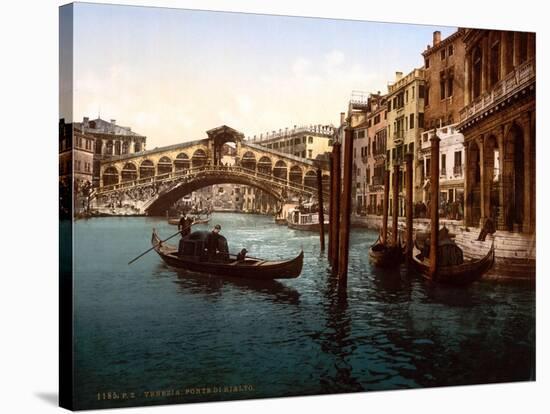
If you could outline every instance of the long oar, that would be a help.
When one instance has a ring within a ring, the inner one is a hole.
[[[160,241],[160,243],[166,242],[182,232],[183,231],[190,227],[191,226],[185,226],[187,227],[183,228],[171,236],[165,239]],[[128,265],[132,264],[134,262],[149,252],[155,248],[155,246],[152,247],[138,256],[129,262],[128,261]]]

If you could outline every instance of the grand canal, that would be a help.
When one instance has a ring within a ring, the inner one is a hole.
[[[354,229],[351,236],[350,267],[347,298],[337,297],[325,255],[320,253],[318,235],[274,225],[272,217],[215,212],[209,226],[219,223],[233,253],[247,247],[250,255],[274,259],[294,256],[303,247],[305,255],[303,272],[299,279],[265,283],[191,275],[168,268],[153,251],[130,266],[128,261],[149,247],[152,226],[164,237],[173,234],[176,229],[159,218],[95,218],[75,222],[75,283],[76,393],[84,408],[193,401],[409,388],[526,380],[535,379],[535,291],[530,285],[478,282],[466,288],[435,287],[403,270],[396,272],[382,271],[369,267],[367,249],[377,236],[366,229]],[[233,393],[200,393],[154,398],[144,392],[239,385],[250,387]],[[133,400],[101,401],[98,392],[134,393]]]

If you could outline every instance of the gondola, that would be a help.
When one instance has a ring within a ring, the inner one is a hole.
[[[396,246],[389,245],[382,243],[379,236],[376,242],[370,247],[369,252],[369,260],[374,266],[379,267],[386,268],[398,266],[402,263],[403,259],[403,249],[400,242],[400,240]]]
[[[286,279],[296,278],[301,274],[304,254],[302,250],[294,259],[275,261],[247,257],[242,261],[237,260],[235,255],[229,254],[225,237],[220,236],[218,243],[218,250],[226,253],[218,253],[214,259],[210,261],[204,251],[206,239],[209,232],[203,231],[196,231],[181,239],[181,254],[179,254],[178,247],[166,243],[162,243],[155,230],[153,230],[151,241],[154,249],[165,263],[173,267],[195,272],[219,276],[236,277],[259,280]]]
[[[494,239],[488,252],[483,258],[470,260],[459,264],[444,265],[438,266],[436,276],[432,279],[430,276],[430,263],[429,258],[422,253],[421,248],[416,241],[413,250],[412,265],[415,271],[426,278],[442,284],[463,285],[469,284],[481,278],[493,265],[495,256]],[[439,245],[438,257],[442,257],[442,247],[449,246],[448,239],[444,239]],[[455,244],[456,248],[461,249]]]

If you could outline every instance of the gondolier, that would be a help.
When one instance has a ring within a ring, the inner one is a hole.
[[[207,252],[209,261],[214,261],[218,250],[220,236],[221,226],[222,225],[216,224],[206,239],[205,247]]]
[[[179,223],[178,224],[178,229],[181,233],[182,238],[188,235],[191,231],[191,227],[193,223],[193,219],[192,219],[184,214],[183,214],[180,219]]]

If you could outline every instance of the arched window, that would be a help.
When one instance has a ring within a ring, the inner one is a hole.
[[[270,158],[266,156],[262,156],[264,157],[261,157],[258,163],[258,171],[265,174],[271,174],[272,170],[272,162]]]
[[[139,177],[140,179],[154,176],[155,172],[155,168],[153,162],[150,160],[145,160],[140,164]]]
[[[275,165],[273,171],[273,175],[276,177],[284,179],[288,178],[287,177],[287,165],[284,161],[280,160],[275,163]]]
[[[303,174],[302,169],[298,166],[294,166],[290,168],[289,177],[289,181],[298,184],[302,184],[302,178]]]
[[[121,175],[122,181],[132,181],[137,179],[137,168],[134,164],[129,162],[125,164],[122,170]]]
[[[172,171],[172,162],[170,158],[166,156],[162,156],[164,157],[161,157],[157,165],[157,170],[159,175],[164,174],[171,173]]]
[[[253,152],[249,151],[248,151],[242,155],[241,164],[242,167],[247,169],[254,170],[256,169],[256,158]]]
[[[104,187],[105,186],[111,185],[115,184],[118,184],[119,180],[119,176],[118,171],[115,167],[108,167],[104,172],[102,178]]]
[[[193,168],[204,166],[206,162],[207,157],[205,151],[201,149],[197,149],[193,154],[191,162]]]
[[[129,143],[126,141],[124,141],[122,145],[122,154],[128,154],[129,152]]]
[[[310,171],[307,171],[304,180],[304,186],[315,188],[316,188],[316,180],[317,182],[316,176],[316,172],[312,170],[308,170]]]
[[[188,156],[184,153],[179,153],[176,158],[174,162],[174,165],[175,171],[181,171],[185,169],[189,169],[190,167],[190,161]]]

